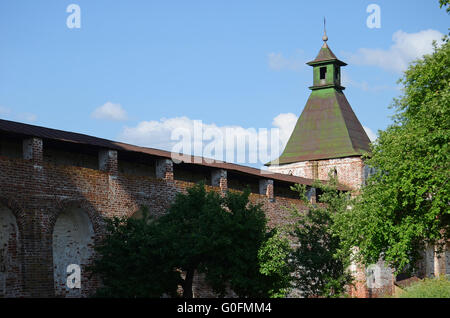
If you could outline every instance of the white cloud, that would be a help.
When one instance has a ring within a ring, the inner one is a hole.
[[[344,87],[354,87],[366,92],[377,92],[389,90],[399,90],[400,86],[378,85],[374,85],[370,84],[366,81],[363,81],[359,82],[352,79],[345,70],[342,70],[341,77],[341,82]]]
[[[376,134],[372,131],[369,127],[363,126],[363,128],[368,136],[371,142],[375,141],[377,138]]]
[[[92,118],[116,121],[122,121],[127,120],[127,114],[120,104],[114,104],[110,102],[106,102],[105,104],[95,109],[93,113],[91,115]]]
[[[291,113],[281,113],[273,119],[272,125],[280,129],[280,140],[283,146],[283,148],[286,144],[293,131],[298,118],[295,114]]]
[[[286,70],[297,71],[301,69],[305,64],[304,60],[301,56],[303,51],[297,50],[295,56],[287,58],[281,53],[275,53],[273,52],[268,54],[268,64],[270,69],[276,71]]]
[[[37,115],[27,112],[23,112],[25,113],[19,113],[17,116],[17,117],[20,121],[31,122],[36,122],[37,120]]]
[[[0,105],[0,115],[3,116],[9,116],[11,114],[11,110],[8,108]]]
[[[419,58],[426,54],[429,54],[433,52],[432,43],[434,39],[439,45],[442,44],[442,40],[443,34],[435,30],[429,29],[414,33],[407,33],[400,30],[395,32],[392,37],[393,43],[389,49],[385,50],[381,49],[361,48],[355,53],[346,54],[350,63],[360,65],[370,65],[377,66],[389,71],[400,73],[407,69],[408,64],[414,60]]]
[[[37,115],[27,112],[22,112],[18,113],[13,111],[9,108],[8,107],[0,106],[0,116],[1,116],[10,120],[18,121],[23,122],[36,122],[37,120]]]
[[[186,117],[164,118],[158,121],[143,121],[132,127],[125,127],[119,137],[120,140],[128,143],[170,151],[177,153],[192,154],[218,160],[243,164],[263,164],[276,158],[283,149],[295,125],[297,118],[293,113],[280,114],[273,119],[272,127],[266,128],[246,128],[238,126],[222,126],[206,123]],[[188,142],[183,145],[183,140]]]
[[[185,128],[189,130],[193,130],[193,125],[194,121],[186,117],[177,117],[173,118],[163,118],[159,121],[141,121],[134,127],[125,127],[120,136],[120,140],[142,146],[151,147],[170,151],[175,143],[175,141],[170,140],[172,131],[177,128]]]
[[[127,143],[179,153],[201,156],[222,161],[233,162],[240,164],[256,164],[260,167],[267,162],[277,158],[285,146],[299,117],[292,113],[281,113],[272,119],[272,127],[266,128],[247,128],[239,126],[219,126],[213,123],[204,123],[198,120],[193,120],[187,117],[163,118],[158,121],[141,121],[135,127],[124,127],[118,139]],[[376,140],[377,136],[370,128],[362,126],[372,142]],[[188,144],[182,144],[183,139]]]

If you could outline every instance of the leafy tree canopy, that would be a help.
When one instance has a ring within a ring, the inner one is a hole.
[[[93,269],[100,274],[105,286],[97,292],[99,296],[140,297],[158,297],[164,294],[176,297],[178,284],[182,287],[184,297],[193,297],[193,279],[195,274],[203,273],[207,282],[217,294],[224,296],[229,288],[242,297],[279,297],[286,293],[290,285],[290,268],[286,260],[289,253],[289,244],[276,231],[267,229],[265,214],[260,205],[249,204],[249,192],[237,193],[229,193],[223,198],[214,191],[206,191],[202,183],[187,190],[186,194],[180,192],[166,214],[156,219],[149,217],[146,212],[143,219],[116,219],[109,221],[109,234],[102,245],[97,249],[100,255]]]
[[[450,44],[447,37],[440,48],[434,43],[434,52],[412,63],[399,81],[403,86],[403,95],[399,98],[395,99],[392,106],[396,111],[393,124],[384,131],[379,131],[379,138],[372,145],[372,156],[365,162],[377,171],[370,177],[361,194],[356,200],[354,208],[339,216],[335,226],[347,249],[356,245],[359,249],[358,259],[366,264],[374,263],[381,257],[398,271],[405,270],[408,266],[411,270],[419,259],[425,243],[439,245],[449,238],[450,166]]]
[[[445,7],[446,7],[447,14],[448,13],[450,13],[450,0],[439,0],[440,6],[440,8]]]
[[[129,218],[119,218],[107,219],[107,234],[101,244],[95,246],[96,251],[100,256],[91,267],[92,273],[99,275],[104,285],[96,291],[96,297],[117,297],[124,298],[147,297],[159,297],[164,294],[174,297],[177,295],[177,284],[179,280],[179,274],[165,264],[166,255],[161,247],[162,242],[159,229],[149,215],[148,210],[143,208],[143,218],[139,219]]]

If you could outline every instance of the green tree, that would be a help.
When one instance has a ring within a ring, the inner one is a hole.
[[[447,14],[448,13],[450,13],[450,0],[439,0],[440,6],[440,8],[445,7],[446,7]]]
[[[356,259],[368,265],[375,262],[381,257],[398,272],[414,268],[425,242],[442,248],[449,235],[450,169],[450,45],[446,37],[440,48],[434,43],[434,54],[427,55],[411,64],[399,82],[404,86],[402,96],[394,100],[393,106],[396,111],[393,124],[384,131],[379,131],[379,137],[372,147],[372,156],[365,162],[377,172],[370,177],[357,200],[353,209],[340,215],[335,226],[347,248],[355,245],[360,249]]]
[[[337,190],[337,181],[330,172],[329,176],[330,180],[326,185],[316,181],[313,186],[323,193],[318,195],[320,203],[312,205],[307,198],[305,186],[297,185],[291,188],[298,192],[306,207],[306,211],[299,211],[293,207],[293,215],[295,222],[291,228],[290,233],[296,243],[297,247],[292,254],[293,263],[296,269],[295,284],[305,297],[339,297],[345,294],[346,287],[352,283],[352,276],[348,269],[350,262],[350,252],[344,253],[341,247],[340,239],[333,230],[334,218],[348,208],[349,200],[348,194]]]
[[[214,191],[206,191],[202,183],[187,190],[187,193],[179,193],[165,215],[155,219],[145,216],[143,220],[133,220],[115,219],[110,222],[109,234],[104,242],[97,250],[101,256],[94,266],[96,272],[101,274],[105,287],[100,290],[98,295],[103,296],[136,297],[158,297],[164,293],[175,296],[178,284],[183,288],[183,297],[193,297],[193,281],[195,273],[203,273],[207,282],[218,295],[225,295],[227,287],[242,297],[275,297],[285,295],[289,286],[289,269],[287,261],[283,261],[289,254],[289,245],[279,236],[277,230],[268,230],[265,214],[260,205],[249,204],[249,192],[237,193],[229,193],[223,198]]]
[[[188,194],[179,194],[167,214],[161,217],[158,223],[166,235],[166,246],[172,255],[172,266],[187,272],[183,284],[185,297],[192,297],[192,278],[195,271],[205,274],[206,282],[220,295],[224,295],[228,287],[241,297],[266,297],[279,294],[281,289],[286,288],[283,269],[271,271],[264,271],[265,266],[258,257],[260,249],[264,247],[270,247],[273,241],[268,241],[276,236],[276,232],[268,230],[265,214],[260,205],[254,205],[249,202],[249,190],[242,193],[229,192],[223,199],[214,191],[206,192],[204,186],[200,184],[188,190]],[[263,261],[270,262],[270,255]]]
[[[125,218],[119,218],[107,219],[107,234],[101,244],[96,245],[95,249],[100,257],[96,258],[91,269],[93,274],[99,275],[103,286],[96,291],[96,297],[119,297],[124,298],[147,297],[159,297],[165,293],[173,297],[176,296],[177,284],[180,275],[165,265],[165,255],[161,248],[162,242],[160,232],[154,221],[149,215],[147,209],[142,208],[143,219]]]
[[[286,297],[292,287],[292,277],[291,275],[295,268],[289,259],[292,252],[291,244],[288,238],[283,235],[279,229],[275,229],[266,234],[266,239],[263,243],[258,252],[258,258],[260,266],[259,271],[263,278],[264,278],[267,292],[264,296],[268,296],[274,298],[281,298]]]
[[[223,251],[228,249],[230,242],[225,224],[227,221],[227,217],[226,213],[222,207],[222,200],[218,194],[212,191],[207,193],[203,185],[199,185],[192,188],[188,189],[186,194],[182,193],[177,194],[174,202],[170,207],[167,213],[159,218],[156,222],[161,234],[163,244],[160,248],[164,250],[165,256],[165,264],[167,267],[180,270],[185,273],[184,278],[180,278],[179,283],[183,289],[183,297],[189,298],[193,297],[192,288],[193,279],[196,271],[200,273],[208,273],[208,268],[213,265],[217,256]]]

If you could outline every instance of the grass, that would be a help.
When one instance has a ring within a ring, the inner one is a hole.
[[[445,276],[442,276],[438,278],[427,278],[419,282],[414,283],[408,287],[396,297],[401,298],[450,298],[450,282],[449,278]]]

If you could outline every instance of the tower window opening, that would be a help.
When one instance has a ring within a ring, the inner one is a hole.
[[[321,67],[320,70],[320,80],[325,80],[326,76],[326,67]]]

